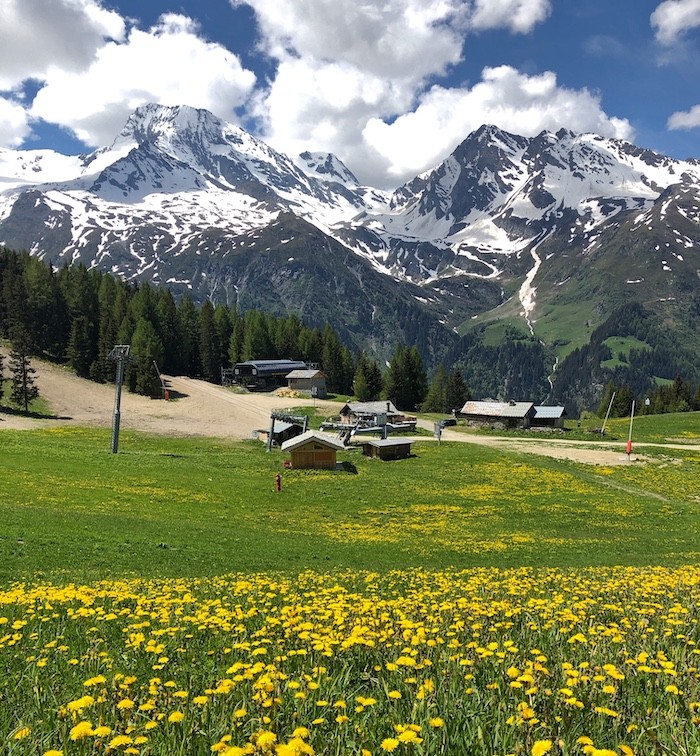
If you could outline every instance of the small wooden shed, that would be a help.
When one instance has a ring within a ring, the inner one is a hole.
[[[296,369],[287,374],[286,378],[289,389],[295,391],[303,393],[320,398],[327,398],[326,376],[322,371],[315,369]]]
[[[386,460],[404,459],[411,455],[411,448],[412,440],[405,437],[396,437],[384,439],[363,439],[361,443],[364,456]]]
[[[564,428],[564,421],[567,416],[565,408],[559,405],[553,406],[535,405],[535,414],[531,420],[531,427],[548,427],[561,429]]]
[[[336,458],[338,449],[342,451],[345,447],[333,437],[315,430],[310,430],[282,444],[281,450],[291,452],[291,465],[293,469],[336,469]]]

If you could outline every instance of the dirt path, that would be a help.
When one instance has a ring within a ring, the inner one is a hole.
[[[160,434],[238,439],[250,438],[255,430],[269,428],[271,410],[310,405],[309,398],[296,399],[266,394],[238,394],[228,389],[195,379],[165,376],[171,397],[169,401],[150,399],[123,391],[121,405],[121,428]],[[115,385],[98,384],[78,378],[67,369],[48,363],[34,361],[40,393],[56,417],[49,419],[30,418],[0,411],[0,429],[27,429],[60,425],[111,427],[115,401]],[[443,431],[442,440],[485,445],[511,451],[540,455],[598,465],[616,465],[645,460],[636,452],[628,459],[622,442],[601,444],[555,439],[520,439],[468,434],[447,428]],[[337,414],[342,404],[327,400],[317,400],[316,404],[328,416]],[[669,444],[665,445],[650,444],[668,449],[678,448],[700,450],[698,445]],[[419,421],[420,426],[432,432],[433,426],[430,421]],[[635,450],[647,445],[637,444]],[[426,436],[419,440],[432,440]]]

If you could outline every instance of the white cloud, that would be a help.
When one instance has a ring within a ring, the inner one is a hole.
[[[481,81],[471,88],[449,90],[436,86],[429,91],[415,110],[387,123],[376,117],[369,121],[364,131],[367,146],[383,157],[388,167],[388,174],[402,181],[437,164],[472,131],[485,123],[491,123],[507,131],[532,137],[543,130],[556,130],[563,127],[579,132],[589,131],[617,138],[632,139],[633,131],[628,121],[609,117],[603,112],[598,98],[586,90],[572,90],[557,86],[556,75],[550,71],[536,76],[527,76],[508,66],[484,69]]]
[[[106,39],[122,40],[126,29],[124,21],[116,12],[104,9],[97,0],[0,0],[0,90],[12,90],[29,78],[44,79],[50,70],[79,71],[91,62]]]
[[[305,149],[334,151],[365,181],[387,184],[386,169],[396,163],[388,155],[394,151],[379,138],[367,140],[384,125],[388,131],[399,133],[386,123],[398,116],[410,118],[430,82],[445,74],[461,60],[467,31],[502,28],[525,33],[548,16],[551,0],[363,0],[229,0],[233,6],[248,5],[255,11],[261,37],[260,48],[278,65],[267,91],[257,93],[255,112],[262,125],[263,137],[277,148],[292,155]],[[427,141],[425,132],[416,136],[421,145],[405,145],[409,153],[430,151],[435,141],[433,133]],[[397,168],[394,176],[404,178],[404,171]],[[433,152],[444,154],[439,144]]]
[[[228,120],[234,120],[233,110],[246,100],[255,83],[255,74],[242,68],[238,57],[220,45],[208,42],[199,37],[197,25],[189,18],[176,14],[163,15],[157,25],[147,31],[132,28],[124,42],[108,42],[96,52],[94,60],[84,70],[72,71],[53,67],[47,72],[45,85],[38,91],[31,108],[31,115],[68,128],[89,145],[100,146],[111,142],[136,106],[149,102],[170,105],[186,104],[207,109]]]
[[[665,0],[654,10],[650,18],[651,24],[655,31],[656,39],[663,44],[670,45],[677,41],[677,39],[692,28],[700,26],[700,0]]]
[[[688,111],[681,111],[673,113],[669,118],[667,124],[669,129],[674,130],[695,128],[696,127],[700,127],[700,105],[696,105]]]
[[[15,148],[20,146],[30,133],[28,118],[25,108],[20,104],[5,98],[0,98],[0,147]]]
[[[474,6],[470,20],[470,26],[475,29],[480,30],[499,28],[506,28],[515,33],[528,33],[539,23],[543,22],[551,12],[551,5],[550,0],[474,0]]]
[[[262,38],[261,44],[269,56],[282,62],[292,57],[315,62],[319,65],[334,62],[343,62],[371,75],[396,79],[418,81],[427,75],[444,71],[446,66],[460,60],[463,39],[461,31],[465,20],[466,7],[462,0],[366,0],[362,3],[355,0],[231,0],[232,6],[247,5],[255,10]]]

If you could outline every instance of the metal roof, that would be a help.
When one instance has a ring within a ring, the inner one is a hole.
[[[528,416],[534,408],[533,402],[502,402],[480,401],[467,401],[461,411],[462,414],[488,417],[521,418]]]
[[[295,369],[290,372],[286,377],[288,379],[309,379],[319,377],[325,377],[322,371],[314,369]]]
[[[237,363],[233,369],[248,368],[255,369],[257,375],[265,375],[285,373],[285,374],[297,369],[307,370],[306,362],[283,359],[281,360],[253,360]]]
[[[333,437],[315,430],[310,430],[284,442],[280,448],[284,451],[289,451],[301,446],[310,441],[316,441],[324,445],[337,450],[344,450],[345,446]]]
[[[385,413],[394,414],[398,414],[398,411],[391,401],[383,400],[378,401],[360,402],[349,402],[340,410],[340,414],[343,414],[344,410],[348,409],[354,414],[364,414],[373,415]]]
[[[536,405],[534,419],[558,419],[562,417],[566,414],[564,406],[552,406]]]
[[[392,437],[394,438],[380,439],[363,439],[361,443],[364,445],[368,445],[380,448],[384,448],[409,444],[413,443],[413,439],[406,437]]]

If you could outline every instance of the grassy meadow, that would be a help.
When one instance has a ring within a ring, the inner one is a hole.
[[[269,754],[438,754],[506,756],[700,754],[700,573],[699,562],[700,452],[645,448],[649,463],[596,467],[458,443],[417,442],[411,459],[385,463],[342,451],[342,472],[283,470],[280,450],[266,453],[263,443],[156,437],[122,431],[119,455],[110,454],[110,431],[61,427],[27,432],[0,431],[0,753],[10,756]],[[639,441],[695,440],[700,430],[697,414],[635,420]],[[275,492],[276,472],[282,473],[282,492]]]

